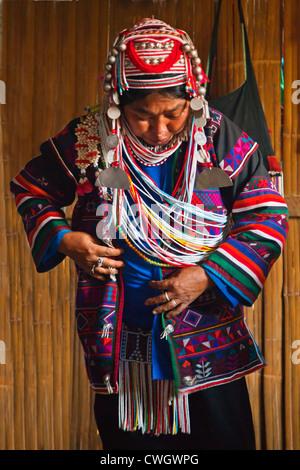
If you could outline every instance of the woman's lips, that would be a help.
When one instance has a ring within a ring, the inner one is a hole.
[[[170,139],[168,136],[167,138],[163,139],[155,140],[153,139],[149,140],[149,143],[154,146],[160,146],[164,145],[168,143]]]

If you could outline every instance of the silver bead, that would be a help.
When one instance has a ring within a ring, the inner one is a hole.
[[[107,60],[108,63],[110,64],[114,64],[116,61],[116,57],[112,55],[110,55]]]
[[[115,47],[113,47],[110,52],[110,55],[117,56],[119,52],[117,48]]]
[[[110,92],[112,88],[110,84],[106,82],[104,82],[103,87],[104,92],[108,93]]]
[[[185,52],[189,52],[191,48],[189,44],[188,43],[184,43],[182,47],[183,51]]]
[[[119,52],[123,52],[125,51],[127,47],[125,43],[124,42],[120,42],[117,46],[117,48]]]
[[[104,66],[105,71],[110,72],[112,69],[112,65],[108,63],[107,62]]]
[[[144,41],[143,44],[142,42],[140,46],[141,48],[142,49],[146,49],[147,45]]]
[[[196,49],[192,49],[191,51],[190,49],[189,56],[190,58],[194,58],[198,57],[198,53]]]
[[[206,91],[205,87],[201,86],[199,86],[198,89],[198,94],[201,96],[205,96],[206,92]]]
[[[105,74],[105,79],[104,77],[105,81],[109,82],[112,78],[112,74],[108,72],[108,73]]]
[[[198,67],[194,67],[194,74],[199,75],[203,72],[202,71],[201,67],[197,66]]]
[[[194,66],[198,66],[201,62],[200,58],[198,57],[196,57],[192,59],[192,62]]]

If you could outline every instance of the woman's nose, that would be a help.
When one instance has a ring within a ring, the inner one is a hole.
[[[158,137],[162,137],[166,135],[168,131],[167,126],[165,120],[161,117],[159,118],[158,118],[151,123],[151,130],[154,135]]]

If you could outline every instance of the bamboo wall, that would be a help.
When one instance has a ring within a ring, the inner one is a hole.
[[[75,275],[73,266],[66,260],[49,273],[36,274],[21,223],[8,188],[9,181],[31,157],[38,154],[40,143],[57,133],[65,124],[101,99],[101,77],[108,49],[117,33],[143,17],[154,16],[188,32],[196,44],[204,66],[207,59],[216,3],[212,0],[95,0],[57,1],[3,0],[3,41],[1,78],[6,84],[6,104],[1,104],[0,151],[0,234],[1,251],[0,340],[4,341],[6,349],[5,364],[0,364],[0,449],[101,449],[93,417],[93,395],[89,389],[83,363],[82,350],[76,335],[74,317],[74,297]],[[300,78],[298,55],[300,18],[300,0],[242,0],[254,67],[275,151],[285,168],[285,193],[291,209],[291,227],[284,256],[278,261],[253,309],[247,309],[247,322],[262,350],[268,365],[265,370],[248,377],[258,449],[300,449],[299,377],[300,365],[292,362],[293,344],[300,339],[299,304],[299,190],[300,173],[298,124],[300,107],[292,102],[292,83]],[[216,96],[233,90],[243,82],[242,47],[236,1],[223,0],[219,35],[216,73],[212,89]],[[280,64],[282,56],[285,60],[285,80],[283,134],[281,128]]]

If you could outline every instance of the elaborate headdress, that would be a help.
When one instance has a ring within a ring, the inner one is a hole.
[[[130,30],[124,30],[117,37],[108,57],[105,66],[106,72],[104,86],[104,92],[121,94],[130,88],[158,88],[169,87],[185,83],[187,92],[194,98],[206,92],[201,85],[208,80],[201,67],[201,62],[196,49],[187,33],[173,28],[164,22],[154,19],[143,19]]]

